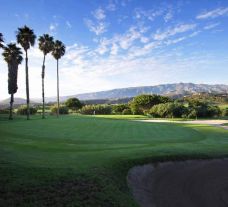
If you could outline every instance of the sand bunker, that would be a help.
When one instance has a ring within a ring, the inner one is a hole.
[[[152,164],[148,165],[134,167],[129,172],[127,178],[128,184],[136,201],[138,202],[141,207],[228,207],[228,160],[200,161],[172,162],[164,163],[154,167]]]

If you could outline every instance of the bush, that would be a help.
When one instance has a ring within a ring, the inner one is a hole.
[[[122,114],[124,110],[130,110],[130,106],[129,108],[128,104],[116,104],[118,105],[113,105],[112,108],[112,113],[115,114]]]
[[[80,99],[74,98],[69,98],[65,103],[65,104],[68,108],[73,110],[77,110],[81,108],[82,108],[82,103],[78,100]]]
[[[9,109],[0,109],[0,114],[9,114]]]
[[[199,117],[212,117],[219,116],[221,115],[221,111],[218,106],[210,105],[208,103],[199,101],[193,101],[189,103],[189,110],[190,112],[189,117],[192,113],[196,118]]]
[[[192,118],[197,118],[197,111],[194,109],[188,112],[190,113],[187,115],[187,118],[194,119]]]
[[[144,95],[146,94],[137,96],[131,101],[130,106],[131,110],[133,113],[134,114],[146,114],[153,106],[158,104],[163,103],[171,102],[171,99],[167,97],[156,95]]]
[[[221,113],[222,116],[228,116],[228,108],[224,108]]]
[[[79,112],[82,114],[92,115],[95,114],[99,114],[104,115],[111,114],[112,111],[112,107],[108,105],[86,105],[81,108]]]
[[[17,110],[17,114],[22,115],[27,115],[27,106],[25,105],[20,106]],[[33,107],[30,107],[30,115],[33,115],[37,113],[37,108]]]
[[[150,109],[149,114],[153,116],[153,117],[162,118],[179,118],[185,116],[187,112],[187,108],[182,104],[176,103],[162,103],[164,104],[159,104],[154,106]]]
[[[63,105],[62,104],[59,108],[59,114],[68,114],[69,112],[69,108]],[[51,107],[51,113],[53,114],[57,114],[57,109],[58,109],[57,105],[55,105]]]
[[[123,115],[131,115],[132,113],[129,107],[128,109],[124,109],[122,112]]]

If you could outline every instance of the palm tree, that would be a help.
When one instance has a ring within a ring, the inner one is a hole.
[[[0,32],[0,48],[4,48],[3,42],[4,44],[3,36],[2,32],[1,34]]]
[[[17,41],[23,48],[25,52],[26,56],[25,61],[26,80],[26,89],[27,107],[27,119],[29,119],[30,115],[30,108],[29,103],[30,105],[29,90],[29,82],[28,65],[28,48],[29,50],[31,46],[34,46],[36,37],[33,30],[26,26],[20,28],[18,28],[17,35],[16,34]]]
[[[43,57],[42,74],[41,73],[42,81],[42,98],[43,102],[42,113],[42,117],[44,120],[45,116],[45,102],[44,89],[44,85],[45,69],[45,59],[46,55],[52,51],[53,49],[54,42],[53,37],[48,35],[49,34],[45,34],[42,36],[40,36],[38,42],[39,40],[39,48],[43,53],[44,57]]]
[[[14,98],[14,94],[16,93],[18,88],[17,84],[18,66],[22,61],[23,59],[21,49],[16,46],[16,44],[12,43],[11,43],[4,47],[4,51],[2,54],[4,58],[8,65],[8,92],[11,96],[10,103],[10,110],[9,119],[11,120],[13,119],[12,114]]]
[[[57,40],[54,43],[52,54],[53,56],[57,61],[57,117],[59,117],[59,60],[65,53],[65,46],[61,41]]]

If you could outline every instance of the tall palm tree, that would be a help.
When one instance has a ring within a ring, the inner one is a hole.
[[[29,50],[31,46],[34,46],[36,37],[33,30],[26,26],[20,28],[18,28],[17,35],[16,34],[17,41],[22,47],[24,50],[26,55],[25,62],[26,80],[26,89],[27,107],[27,119],[29,119],[30,115],[30,108],[29,103],[30,105],[29,90],[29,82],[28,65],[28,48]]]
[[[21,64],[23,59],[21,49],[16,46],[16,44],[12,43],[11,43],[4,47],[4,51],[2,54],[4,58],[8,65],[8,92],[11,96],[10,103],[10,110],[9,119],[12,120],[13,118],[12,114],[14,98],[14,94],[16,93],[18,88],[17,83],[18,69],[18,65]]]
[[[54,40],[53,37],[48,35],[49,34],[44,34],[44,35],[39,37],[38,42],[39,40],[39,48],[43,53],[44,57],[43,57],[42,74],[41,73],[42,81],[42,99],[43,103],[42,112],[42,117],[44,120],[45,116],[45,102],[44,89],[44,85],[45,69],[45,59],[46,55],[52,51],[53,49],[54,44]]]
[[[3,35],[1,32],[0,35],[0,48],[4,48],[4,45],[3,42],[4,44]]]
[[[59,117],[59,60],[65,53],[65,46],[61,41],[57,40],[54,43],[52,54],[53,56],[57,61],[57,117]]]

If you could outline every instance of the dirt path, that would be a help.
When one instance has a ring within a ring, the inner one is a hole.
[[[228,160],[223,160],[201,161],[171,162],[160,164],[155,168],[151,163],[150,165],[138,166],[131,169],[128,174],[127,180],[130,188],[135,199],[141,207],[228,207]]]
[[[160,119],[151,119],[147,120],[138,120],[141,121],[145,122],[160,123],[176,123],[193,124],[203,124],[215,126],[223,128],[228,130],[228,126],[223,126],[223,124],[228,124],[228,120],[201,120],[185,121],[176,121]]]

